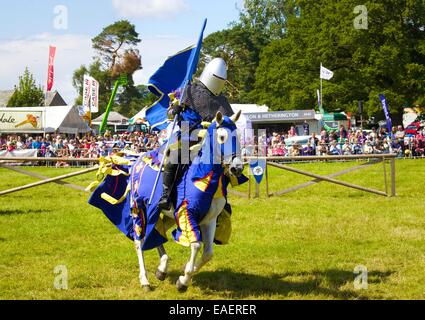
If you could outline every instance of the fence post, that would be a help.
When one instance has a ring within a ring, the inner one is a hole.
[[[255,198],[260,198],[260,184],[256,181],[255,180],[256,191],[254,199]]]
[[[396,171],[395,164],[396,159],[392,158],[391,161],[391,195],[393,197],[397,196],[396,195],[396,176],[395,169]]]
[[[386,192],[387,196],[390,196],[388,192],[388,188],[387,175],[386,164],[386,160],[387,159],[383,158],[383,164],[384,176],[385,190],[385,194]]]
[[[248,199],[251,199],[251,175],[249,171],[248,174],[249,172],[248,177]],[[249,168],[248,170],[250,170]]]
[[[268,162],[266,159],[266,164],[265,168],[266,172],[265,171],[266,177],[266,195],[268,199],[270,197],[269,190],[269,185],[268,170]]]

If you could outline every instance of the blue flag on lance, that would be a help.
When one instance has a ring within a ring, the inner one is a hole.
[[[258,184],[260,184],[264,176],[264,175],[266,168],[266,160],[262,159],[258,159],[256,160],[252,160],[250,161],[250,165],[251,171],[254,176],[254,177]]]
[[[202,46],[203,36],[207,23],[207,19],[205,19],[197,45],[187,48],[168,58],[163,65],[155,73],[150,79],[148,85],[149,90],[154,94],[159,97],[159,100],[152,105],[144,109],[144,119],[148,121],[152,130],[157,130],[159,131],[167,128],[168,122],[167,111],[170,103],[169,94],[177,90],[184,88],[192,79],[198,65],[200,53]]]
[[[382,94],[379,95],[381,101],[384,113],[386,118],[388,133],[391,133],[392,129],[392,121],[390,116],[387,102],[385,96]]]

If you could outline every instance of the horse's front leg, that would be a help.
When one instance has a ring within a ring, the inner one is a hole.
[[[184,276],[180,276],[176,283],[176,285],[177,289],[181,292],[185,292],[190,284],[191,281],[194,273],[195,264],[197,256],[201,247],[201,242],[192,242],[190,248],[191,246],[191,256],[189,262],[186,264]]]
[[[163,245],[161,245],[157,248],[160,258],[160,263],[157,270],[155,275],[158,280],[163,281],[164,281],[167,275],[169,258]],[[164,224],[165,233],[175,225],[175,221],[173,215],[174,209],[170,210],[172,211],[167,212],[163,212],[164,216],[162,220]]]
[[[201,258],[199,259],[195,265],[194,270],[195,273],[198,273],[202,267],[204,267],[213,257],[213,247],[216,228],[216,219],[209,223],[201,226],[202,236],[202,241],[204,245],[203,253]]]
[[[144,255],[142,250],[144,237],[144,226],[142,222],[140,214],[144,213],[134,208],[132,210],[132,216],[134,235],[134,241],[136,252],[138,257],[140,273],[139,272],[139,277],[141,285],[146,292],[151,290],[150,284],[147,277],[147,273],[144,262]]]
[[[223,210],[226,203],[226,198],[219,198],[213,200],[206,220],[201,223],[202,241],[204,245],[203,253],[201,258],[195,265],[194,269],[195,273],[199,272],[201,268],[205,266],[213,257],[213,249],[217,223],[217,218]]]
[[[139,264],[140,274],[139,272],[139,277],[142,288],[146,291],[151,291],[150,283],[149,282],[147,277],[147,273],[144,262],[144,257],[142,249],[143,242],[140,240],[134,240],[136,250],[138,258]]]
[[[163,245],[161,245],[157,248],[160,258],[160,263],[157,270],[155,275],[158,280],[163,281],[166,279],[168,268],[168,264],[169,258],[167,254]]]

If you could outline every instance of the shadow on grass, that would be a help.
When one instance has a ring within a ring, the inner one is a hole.
[[[0,209],[0,216],[7,215],[14,215],[33,214],[46,214],[52,212],[52,210],[43,209],[45,210],[37,209],[10,209],[12,210],[4,209]]]
[[[364,296],[365,290],[360,291],[354,290],[354,282],[355,276],[352,272],[333,269],[321,271],[303,272],[292,272],[280,274],[276,274],[269,277],[239,272],[235,272],[229,269],[222,269],[212,272],[202,272],[194,277],[193,285],[207,291],[211,291],[217,294],[224,294],[227,298],[240,299],[251,297],[262,297],[271,295],[289,296],[293,294],[302,295],[319,295],[331,298],[340,299],[368,299]],[[376,271],[368,273],[368,284],[378,284],[386,281],[386,279],[394,273],[393,271],[383,272]],[[341,289],[348,284],[353,289]],[[178,274],[172,275],[172,280],[176,279]]]

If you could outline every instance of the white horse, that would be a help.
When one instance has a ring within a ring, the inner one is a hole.
[[[227,187],[229,183],[237,184],[238,178],[242,176],[244,165],[240,155],[240,145],[235,124],[240,116],[240,112],[231,118],[225,117],[219,112],[213,122],[204,133],[204,137],[197,155],[176,183],[175,194],[172,211],[162,213],[156,204],[162,192],[160,179],[152,205],[148,204],[152,189],[152,182],[157,173],[153,161],[144,156],[138,157],[137,161],[130,166],[127,193],[121,196],[127,200],[118,211],[122,212],[123,218],[119,221],[112,221],[118,226],[119,223],[129,225],[127,217],[131,215],[133,233],[126,235],[134,240],[140,267],[140,283],[145,290],[151,290],[144,262],[144,251],[150,249],[157,248],[160,258],[160,263],[156,272],[157,279],[164,281],[167,275],[169,258],[163,245],[167,241],[165,233],[177,224],[177,229],[172,232],[175,241],[191,249],[190,258],[185,267],[184,274],[176,281],[176,286],[179,291],[186,291],[191,282],[193,275],[213,258],[213,246],[216,232],[217,218],[223,211],[227,202]],[[109,185],[103,185],[101,191],[103,200],[107,198],[102,192],[111,189],[117,190],[116,182]],[[108,217],[113,220],[112,213],[103,207],[91,202],[92,204],[101,208]],[[203,255],[197,259],[203,244]]]
[[[222,213],[227,201],[225,197],[220,197],[222,198],[213,199],[208,213],[200,223],[200,228],[202,235],[202,241],[193,242],[190,246],[191,250],[191,255],[184,271],[184,275],[180,276],[176,283],[177,289],[181,292],[185,292],[189,286],[194,275],[213,258],[213,247],[216,229],[216,225],[217,217]],[[155,274],[156,278],[161,281],[165,280],[168,272],[169,262],[169,258],[163,244],[157,247],[160,259],[160,263]],[[135,241],[136,251],[138,256],[140,271],[139,278],[142,286],[146,291],[150,291],[151,289],[144,263],[143,251],[140,249],[142,244],[140,241]],[[168,222],[165,226],[166,231],[167,231],[174,227],[175,223],[172,210],[171,211],[163,212],[165,216],[169,218]],[[203,250],[201,258],[197,260],[197,259],[202,246],[203,244]]]

